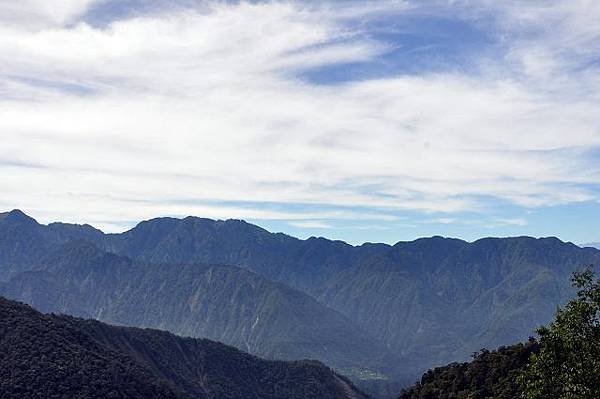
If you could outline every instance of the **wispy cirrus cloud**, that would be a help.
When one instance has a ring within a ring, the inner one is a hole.
[[[17,1],[3,1],[0,5],[0,20],[3,26],[11,26],[19,29],[36,30],[41,29],[58,28],[75,21],[92,5],[103,0],[55,0],[50,2],[43,0],[21,0]]]
[[[595,62],[600,56],[598,7],[590,2],[480,2],[434,2],[256,2],[195,2],[174,8],[162,5],[149,12],[121,13],[115,21],[107,13],[101,26],[85,22],[92,10],[102,16],[102,2],[61,2],[59,8],[48,8],[44,2],[30,1],[0,8],[3,14],[27,24],[3,24],[0,31],[0,158],[12,161],[1,165],[0,184],[5,202],[33,210],[45,218],[66,217],[89,222],[133,220],[163,214],[195,213],[205,216],[295,220],[318,220],[330,226],[330,220],[343,219],[342,212],[313,215],[297,209],[278,213],[259,203],[319,205],[338,208],[361,207],[361,220],[378,220],[373,214],[395,217],[401,212],[440,213],[439,222],[454,220],[452,213],[490,210],[489,198],[523,207],[539,207],[594,200],[599,198],[600,170],[597,153],[600,142],[598,99],[600,78]],[[304,72],[355,65],[373,69],[398,48],[416,45],[419,28],[378,31],[373,28],[381,18],[440,18],[441,10],[452,10],[452,17],[482,30],[481,21],[494,22],[484,32],[495,40],[495,51],[472,55],[468,74],[459,68],[426,70],[420,74],[387,69],[384,75],[329,84],[326,77],[315,83]],[[249,201],[254,207],[217,206],[218,201]],[[185,201],[210,201],[209,205],[173,205],[173,198]],[[43,167],[21,167],[32,162]]]
[[[290,222],[288,223],[292,226],[297,227],[305,229],[331,229],[332,227],[331,225],[325,222],[317,220],[309,220],[307,221],[302,221]]]
[[[527,223],[526,219],[520,218],[497,218],[492,221],[493,226],[494,225],[500,225],[519,226],[523,226],[527,225]]]

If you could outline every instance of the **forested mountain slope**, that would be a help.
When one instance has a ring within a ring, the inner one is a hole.
[[[500,239],[488,238],[469,243],[440,238],[423,239],[395,245],[388,251],[365,261],[360,265],[337,275],[337,279],[318,296],[322,302],[346,315],[363,327],[370,326],[369,331],[384,342],[395,352],[412,360],[424,368],[463,358],[482,347],[496,347],[502,344],[526,339],[536,327],[550,321],[557,305],[562,304],[573,294],[568,277],[571,272],[587,265],[600,263],[600,252],[592,249],[582,249],[572,244],[562,242],[554,238],[538,239],[519,237]]]
[[[114,324],[165,329],[180,335],[214,339],[237,347],[251,353],[274,359],[318,359],[348,374],[369,370],[376,372],[389,372],[386,368],[394,359],[381,344],[337,312],[322,305],[310,296],[279,283],[274,283],[246,270],[231,266],[195,264],[165,265],[135,262],[128,258],[107,253],[84,241],[72,241],[43,259],[33,271],[18,274],[8,282],[0,285],[0,293],[8,297],[24,301],[43,311],[58,312],[93,318]]]
[[[518,383],[518,377],[521,371],[528,363],[531,354],[539,352],[539,344],[533,340],[525,344],[519,344],[508,347],[501,347],[497,350],[491,351],[484,350],[478,353],[470,363],[453,363],[443,367],[436,368],[425,373],[419,382],[402,392],[399,399],[466,399],[473,398],[514,399],[520,397],[521,389]]]
[[[122,234],[105,234],[88,226],[60,224],[41,225],[18,211],[12,211],[0,222],[0,281],[15,277],[9,285],[18,299],[44,294],[56,307],[79,312],[72,296],[77,290],[64,289],[62,297],[49,299],[51,294],[39,289],[54,279],[63,285],[72,280],[61,281],[60,270],[38,279],[22,274],[65,243],[75,239],[91,242],[98,247],[118,255],[130,257],[139,265],[168,264],[182,269],[193,263],[234,265],[306,293],[321,304],[342,314],[357,334],[375,341],[370,347],[377,348],[368,364],[392,371],[396,377],[415,378],[413,373],[456,360],[465,360],[474,350],[525,340],[536,327],[549,321],[557,305],[563,304],[573,293],[567,281],[571,272],[590,264],[600,264],[600,251],[563,242],[555,238],[485,238],[471,243],[460,240],[437,237],[425,238],[393,245],[379,244],[350,245],[321,238],[302,240],[272,232],[239,220],[218,221],[189,217],[183,219],[163,218],[149,220]],[[145,297],[139,289],[137,284],[119,287],[123,296],[143,298],[142,302],[152,303],[152,312],[138,317],[152,322],[152,326],[173,328],[171,309],[192,300],[184,293],[174,302]],[[257,341],[240,339],[242,329],[251,330],[259,312],[245,311],[236,327],[230,328],[231,323],[214,323],[214,331],[199,329],[201,333],[216,339],[223,339],[245,349],[259,348]],[[337,343],[336,353],[351,351],[344,357],[365,358],[360,348],[349,342],[365,342],[360,337]],[[298,342],[295,335],[287,329],[276,328],[274,332],[264,332],[264,337],[276,336],[280,342]],[[341,323],[328,323],[329,316],[315,319],[322,328],[318,330],[336,331]],[[254,308],[248,296],[238,295],[234,306],[241,309]],[[338,357],[331,354],[329,344],[324,344],[317,358],[329,362]],[[146,277],[140,283],[149,293],[160,289],[160,285]],[[170,291],[186,286],[187,282],[168,277]],[[182,321],[176,328],[176,332],[185,332],[198,327]],[[94,292],[96,277],[89,276],[81,280]],[[378,363],[384,351],[400,361]],[[299,324],[307,323],[307,330],[312,330],[311,317],[298,316]],[[139,311],[123,310],[121,314],[123,321]],[[210,304],[209,297],[198,296],[194,303]],[[381,375],[365,373],[366,377],[378,379]],[[264,351],[265,355],[276,355],[276,351]],[[227,282],[218,289],[231,289]],[[109,313],[91,313],[97,318]],[[167,274],[167,266],[156,270]],[[101,305],[94,311],[107,312]],[[265,318],[259,318],[256,330]],[[229,338],[237,334],[237,341]]]
[[[27,398],[73,397],[82,398],[142,398],[189,399],[193,398],[280,399],[296,398],[301,399],[366,399],[364,395],[354,388],[350,382],[334,373],[321,363],[304,361],[290,362],[263,360],[222,344],[203,339],[181,338],[169,333],[155,330],[116,327],[93,321],[64,316],[44,315],[25,305],[0,298],[0,398]]]
[[[423,368],[463,358],[482,347],[495,347],[505,343],[526,339],[534,328],[550,320],[557,305],[565,302],[572,294],[567,277],[573,271],[587,265],[600,263],[600,251],[590,248],[584,248],[552,238],[536,239],[530,237],[486,238],[470,243],[460,240],[439,237],[425,238],[393,245],[370,244],[354,247],[342,242],[316,238],[300,240],[281,234],[275,234],[238,220],[219,221],[189,217],[184,219],[160,218],[141,223],[133,229],[122,234],[105,236],[104,243],[107,249],[139,259],[169,262],[203,261],[235,264],[305,291],[326,305],[340,312],[383,342],[395,353],[404,356],[417,366]]]

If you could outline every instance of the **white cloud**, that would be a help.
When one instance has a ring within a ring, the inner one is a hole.
[[[289,222],[289,225],[296,227],[302,228],[315,229],[329,229],[333,227],[329,224],[325,222],[316,220],[308,220],[310,221],[305,221]]]
[[[497,226],[523,226],[527,225],[527,221],[525,219],[521,218],[497,218],[492,221],[492,225],[490,225],[494,227]]]
[[[484,209],[483,195],[525,206],[540,206],[594,199],[598,195],[588,187],[599,181],[600,169],[585,151],[600,144],[597,90],[588,90],[577,97],[577,76],[568,78],[563,58],[550,65],[546,59],[564,51],[547,45],[557,34],[546,32],[541,22],[547,14],[528,11],[525,15],[533,33],[518,32],[505,64],[510,73],[467,76],[454,73],[399,76],[327,86],[311,84],[296,77],[295,73],[309,68],[375,59],[390,48],[348,25],[348,18],[370,15],[364,3],[347,5],[337,16],[332,8],[286,3],[215,5],[210,12],[179,11],[119,21],[102,30],[72,21],[90,4],[64,1],[52,12],[32,0],[18,7],[0,5],[2,15],[30,15],[38,30],[27,30],[11,25],[0,26],[0,163],[6,163],[0,178],[4,202],[52,217],[71,215],[77,220],[115,222],[165,214],[196,214],[215,217],[310,219],[327,216],[234,207],[173,205],[173,199],[188,201],[242,201],[360,206],[381,211],[366,218],[408,209],[434,213]],[[558,42],[558,47],[582,49],[596,36],[570,30],[578,19],[569,13],[577,8],[559,3],[550,11],[574,20],[557,28],[572,33]],[[513,8],[505,7],[502,27],[508,36],[520,25]],[[403,12],[407,3],[384,2],[371,12]],[[600,89],[597,73],[587,69],[588,84]],[[600,56],[597,45],[588,50]],[[548,90],[539,88],[549,78]]]
[[[19,0],[15,1],[11,0],[2,0],[0,3],[0,23],[3,27],[8,25],[14,28],[25,29],[41,29],[51,27],[60,27],[71,22],[77,17],[84,13],[92,4],[100,0]]]
[[[449,224],[453,224],[457,222],[458,220],[455,218],[438,218],[428,221],[430,223]]]
[[[596,0],[534,0],[525,2],[519,1],[497,1],[485,0],[476,4],[467,0],[459,2],[468,10],[486,11],[498,16],[498,29],[510,35],[505,42],[509,64],[513,63],[511,72],[522,73],[530,84],[537,83],[549,89],[558,89],[567,84],[581,84],[580,88],[588,87],[590,77],[597,82],[597,61],[600,50],[600,6]],[[592,75],[587,75],[585,69],[596,69]]]

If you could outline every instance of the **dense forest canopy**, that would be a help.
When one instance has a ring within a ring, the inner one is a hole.
[[[204,339],[182,338],[163,331],[112,326],[96,321],[40,313],[28,306],[0,297],[0,399],[35,399],[62,398],[93,399],[150,399],[367,399],[348,380],[334,373],[322,363],[314,361],[285,362],[264,360],[223,344]]]
[[[465,363],[455,363],[428,371],[416,385],[402,392],[399,399],[482,399],[486,398],[503,399],[513,399],[519,397],[520,389],[517,378],[524,366],[528,363],[530,355],[539,351],[539,345],[534,339],[529,342],[508,347],[502,347],[494,351],[482,350],[476,354],[471,362]]]

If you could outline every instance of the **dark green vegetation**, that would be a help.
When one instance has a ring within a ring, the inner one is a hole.
[[[594,280],[594,275],[591,270],[574,275],[573,282],[578,291],[576,299],[570,301],[563,309],[559,309],[553,322],[549,326],[538,329],[542,350],[532,358],[531,364],[527,367],[522,379],[526,399],[596,399],[600,397],[600,280]]]
[[[305,361],[289,362],[263,360],[222,344],[203,339],[181,338],[169,333],[156,330],[116,327],[93,321],[64,316],[44,315],[23,304],[0,298],[0,397],[4,399],[51,398],[55,397],[74,398],[193,398],[286,399],[291,398],[338,399],[367,399],[349,381],[335,374],[322,363]]]
[[[435,237],[392,245],[370,244],[355,247],[345,243],[318,238],[300,240],[279,233],[275,234],[239,220],[219,221],[189,217],[184,219],[161,218],[144,222],[123,234],[105,234],[88,226],[61,224],[41,225],[17,210],[0,217],[0,280],[6,283],[0,292],[50,311],[63,311],[122,324],[157,327],[192,336],[206,336],[270,358],[313,358],[324,361],[373,392],[393,392],[398,383],[413,382],[424,369],[462,359],[481,348],[526,340],[535,328],[550,321],[557,306],[565,303],[574,294],[567,277],[584,264],[600,264],[600,251],[562,242],[555,238],[536,239],[525,237],[498,239],[488,238],[472,242]],[[68,262],[69,253],[77,254],[73,240],[86,241],[100,249],[107,262],[88,262],[76,255]]]
[[[570,301],[564,308],[558,309],[554,320],[546,327],[538,328],[539,343],[531,338],[527,344],[520,344],[510,347],[504,347],[492,352],[484,350],[474,355],[474,359],[469,363],[455,363],[428,371],[416,385],[403,391],[399,399],[511,399],[515,398],[532,399],[596,399],[600,397],[600,280],[595,280],[593,272],[589,269],[583,272],[574,273],[572,280],[574,287],[578,290],[576,298]]]
[[[539,351],[539,343],[530,340],[527,344],[520,344],[509,347],[502,347],[495,351],[483,350],[476,354],[471,362],[465,363],[455,363],[428,371],[416,385],[403,391],[399,399],[514,399],[520,397],[521,391],[518,379],[521,372],[528,362],[530,355]]]

